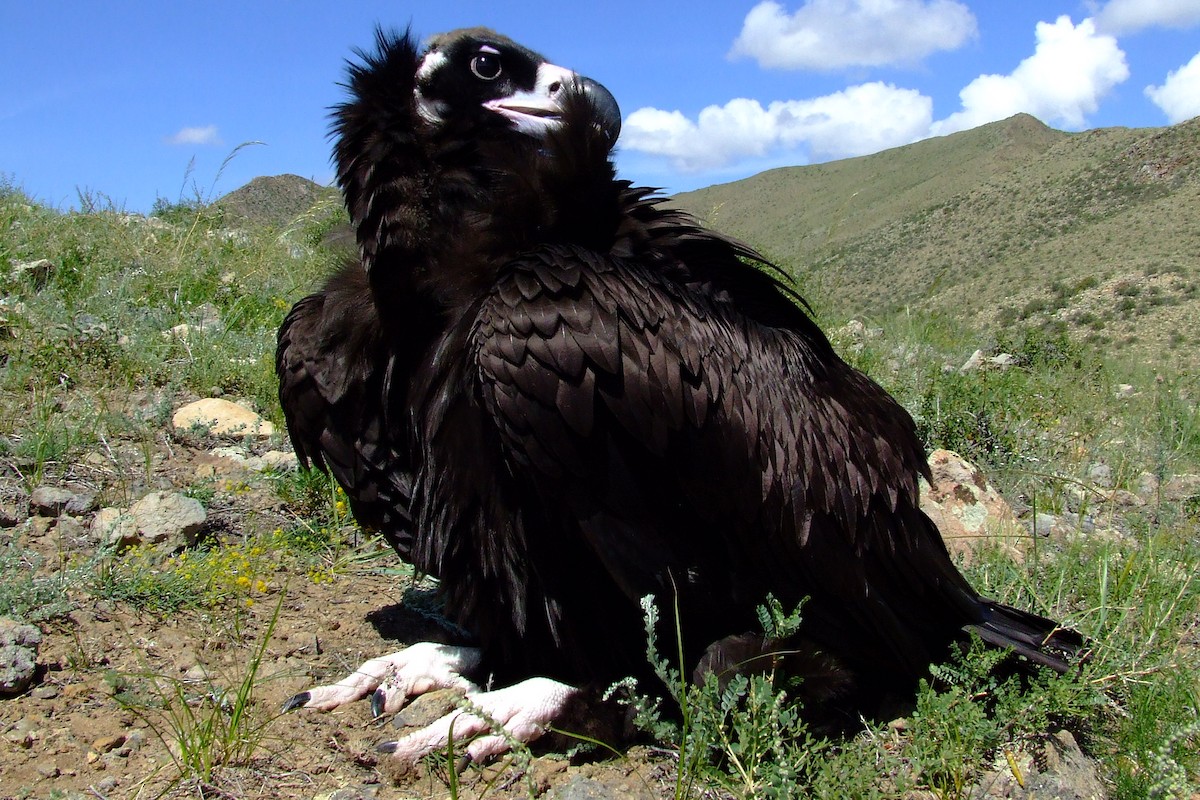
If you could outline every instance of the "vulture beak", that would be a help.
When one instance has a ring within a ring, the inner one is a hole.
[[[538,68],[536,84],[532,90],[519,92],[484,103],[485,107],[506,117],[519,132],[541,139],[561,125],[568,99],[572,95],[582,96],[590,104],[596,126],[603,131],[610,144],[615,144],[621,128],[621,114],[616,100],[604,86],[593,80],[556,65],[545,63]]]

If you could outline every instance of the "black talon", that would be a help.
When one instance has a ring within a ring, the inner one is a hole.
[[[383,753],[391,754],[396,751],[398,742],[394,741],[389,741],[378,744],[376,749],[378,752]]]
[[[305,691],[294,695],[284,703],[281,713],[286,713],[307,704],[311,698],[311,692]]]
[[[371,696],[371,709],[373,718],[378,718],[384,714],[386,697],[383,689],[376,689]]]

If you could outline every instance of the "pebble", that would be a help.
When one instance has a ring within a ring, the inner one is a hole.
[[[94,741],[91,746],[91,750],[101,754],[110,752],[116,749],[125,743],[126,739],[125,734],[116,734],[102,737]]]
[[[5,740],[14,745],[23,749],[29,749],[40,736],[40,731],[36,722],[26,716],[12,724],[3,734]]]
[[[35,699],[46,700],[53,699],[59,696],[60,690],[58,686],[54,684],[43,684],[36,687],[32,690],[32,695]]]

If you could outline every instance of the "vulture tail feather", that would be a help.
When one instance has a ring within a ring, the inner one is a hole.
[[[1085,642],[1077,632],[1062,627],[1052,620],[999,603],[988,603],[988,619],[980,623],[965,626],[966,631],[976,634],[986,643],[1001,648],[1009,648],[1029,661],[1052,669],[1059,673],[1066,673],[1077,660]]]

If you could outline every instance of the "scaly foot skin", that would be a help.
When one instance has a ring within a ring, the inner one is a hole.
[[[445,748],[452,738],[455,742],[470,741],[465,753],[471,761],[478,763],[509,750],[513,739],[526,744],[539,738],[562,713],[568,702],[578,691],[574,687],[546,678],[528,679],[507,688],[486,692],[472,691],[467,693],[465,700],[473,711],[464,708],[450,713],[426,727],[399,740],[382,744],[378,749],[411,765],[432,752]],[[492,720],[504,727],[505,735],[492,733]],[[473,710],[478,710],[482,716],[477,716]]]
[[[464,676],[478,667],[482,655],[477,648],[422,642],[394,653],[367,661],[351,674],[334,684],[318,686],[293,696],[283,706],[284,713],[302,707],[328,711],[370,695],[372,699],[372,710],[375,716],[396,711],[402,708],[407,698],[441,688],[458,688],[468,692],[476,691],[478,687]]]

